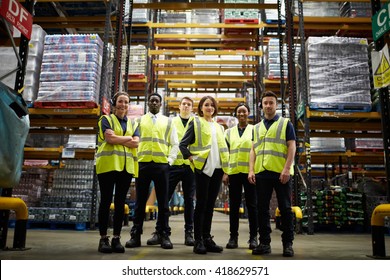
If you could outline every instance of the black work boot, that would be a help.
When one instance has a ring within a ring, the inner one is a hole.
[[[111,241],[111,244],[112,252],[117,253],[123,253],[125,252],[125,248],[122,245],[120,241],[120,237],[113,237]]]
[[[268,244],[263,244],[259,243],[261,244],[257,246],[257,247],[252,250],[252,255],[261,255],[270,254],[271,252],[271,246]]]
[[[216,245],[212,238],[214,238],[211,236],[209,237],[204,238],[204,244],[207,250],[207,252],[214,252],[219,253],[223,251],[223,247],[221,246]]]
[[[193,252],[196,254],[206,254],[207,252],[207,250],[205,246],[204,247],[204,243],[203,240],[196,240],[194,241],[194,245]]]
[[[184,244],[187,246],[194,246],[194,239],[191,231],[186,231],[185,234],[185,240]]]
[[[238,247],[238,237],[230,237],[230,238],[227,244],[226,243],[226,248],[229,249],[234,249]]]
[[[160,243],[162,248],[165,249],[172,249],[173,247],[173,245],[170,239],[168,234],[164,233],[163,233],[161,234],[160,235]]]
[[[152,238],[148,239],[147,241],[147,245],[156,245],[161,244],[161,237],[159,233],[157,232],[153,232],[152,234]]]
[[[112,253],[112,249],[110,244],[109,237],[106,236],[106,237],[100,239],[99,242],[98,251],[102,253]]]
[[[127,248],[131,248],[140,247],[141,245],[141,236],[139,232],[133,231],[135,232],[131,232],[130,236],[131,236],[130,240],[126,242],[125,247]]]
[[[292,247],[292,243],[287,243],[283,245],[283,256],[286,257],[293,257],[294,255],[294,251]]]
[[[249,240],[248,239],[249,249],[251,249],[252,250],[256,248],[258,245],[256,236],[251,236]]]

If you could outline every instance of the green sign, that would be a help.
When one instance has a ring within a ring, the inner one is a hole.
[[[390,30],[390,2],[385,4],[384,4],[380,10],[373,16],[372,17],[372,29],[373,37],[374,41],[378,40],[381,36],[383,36],[386,32]]]

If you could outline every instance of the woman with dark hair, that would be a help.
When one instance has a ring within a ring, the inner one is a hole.
[[[216,122],[213,118],[217,115],[217,102],[212,96],[205,96],[200,101],[198,107],[198,116],[189,124],[188,128],[181,141],[179,147],[183,155],[184,159],[189,159],[191,165],[195,172],[196,192],[196,203],[194,215],[194,236],[195,242],[193,252],[197,254],[205,254],[208,252],[222,252],[223,248],[214,242],[211,235],[211,227],[214,208],[216,199],[220,190],[223,174],[228,171],[228,165],[229,157],[228,148],[225,140],[223,127]]]
[[[239,103],[234,110],[234,115],[238,120],[238,124],[225,132],[226,141],[229,148],[230,157],[229,162],[229,172],[224,174],[223,179],[224,184],[229,186],[229,206],[230,238],[226,246],[230,250],[238,247],[239,212],[240,205],[242,201],[242,188],[244,188],[246,206],[248,210],[249,230],[249,249],[254,249],[257,245],[257,221],[256,198],[256,189],[248,180],[250,151],[252,146],[253,125],[248,124],[248,117],[250,110],[247,104],[243,103]]]
[[[99,141],[98,150],[96,154],[96,171],[99,182],[101,200],[98,213],[99,226],[99,230],[101,238],[99,242],[98,251],[102,253],[124,253],[125,250],[120,241],[120,237],[124,216],[124,208],[126,196],[129,189],[132,178],[138,175],[137,149],[139,141],[139,135],[136,123],[128,119],[127,115],[129,107],[129,95],[125,92],[118,92],[113,96],[112,101],[114,114],[102,116],[98,123],[99,131]],[[110,207],[114,191],[115,187],[114,205],[113,230],[113,237],[110,244],[109,238],[107,234]]]

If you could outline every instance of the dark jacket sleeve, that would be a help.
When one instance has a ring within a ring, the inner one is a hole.
[[[180,140],[179,148],[182,154],[184,159],[188,159],[191,155],[191,154],[188,148],[189,145],[194,143],[195,141],[194,123],[192,120],[188,125],[188,127],[181,141]]]

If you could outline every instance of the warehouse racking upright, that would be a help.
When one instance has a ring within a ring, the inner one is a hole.
[[[112,37],[113,24],[118,16],[114,12],[118,10],[118,1],[90,1],[84,1],[68,3],[61,3],[62,7],[66,7],[68,9],[66,13],[56,4],[62,1],[55,1],[52,3],[37,3],[35,13],[39,15],[34,21],[42,24],[51,33],[84,33],[89,34],[95,31],[99,32],[99,35],[104,37],[104,43],[102,59],[102,70],[100,88],[98,94],[98,100],[96,106],[78,107],[64,107],[50,108],[49,106],[33,107],[29,109],[30,117],[30,135],[57,135],[61,138],[66,135],[79,135],[83,134],[96,135],[98,117],[103,113],[109,113],[110,108],[108,100],[110,99],[112,86],[117,85],[115,78],[110,69],[112,62],[111,53],[109,43],[114,41]],[[95,152],[95,147],[85,148],[66,149],[63,142],[61,140],[57,147],[53,148],[41,147],[25,147],[24,159],[42,159],[49,160],[53,162],[59,162],[59,165],[50,167],[51,170],[63,167],[61,163],[71,154],[71,158],[78,160],[87,160],[93,163]],[[92,230],[95,226],[96,220],[97,186],[97,179],[95,174],[92,185],[92,194],[90,214],[88,221]],[[85,21],[79,17],[80,13],[86,13],[88,18],[89,10],[79,10],[82,5],[88,6],[93,14],[89,19],[93,18],[98,20],[91,20],[88,25],[83,24]],[[44,15],[53,13],[52,5],[56,7],[55,14],[62,13],[62,17],[53,19]],[[20,84],[17,89],[23,88],[23,79],[18,78]],[[23,1],[26,5],[31,3],[31,12],[34,7],[34,3],[27,1]],[[8,221],[2,219],[2,225],[6,228]],[[37,167],[48,169],[48,166],[39,166]],[[2,38],[1,42],[7,44],[7,42]],[[23,46],[23,36],[20,45]],[[22,53],[23,49],[21,46],[20,50]],[[61,28],[61,21],[64,28]],[[25,45],[28,46],[28,39]],[[28,54],[25,50],[23,54]],[[21,73],[22,77],[24,77],[24,73]]]
[[[333,164],[333,177],[335,173],[335,165],[339,165],[339,173],[344,173],[343,166],[347,164],[347,181],[350,186],[354,175],[359,175],[359,171],[350,169],[352,164],[368,164],[385,165],[387,184],[389,184],[388,142],[389,143],[387,124],[389,120],[387,107],[388,94],[384,94],[385,99],[382,104],[383,112],[358,112],[353,109],[338,111],[315,109],[310,108],[308,100],[307,61],[306,39],[310,36],[327,36],[371,38],[371,19],[367,17],[346,18],[342,17],[322,17],[304,16],[303,2],[323,2],[315,0],[309,1],[286,1],[286,20],[287,40],[289,48],[288,56],[289,74],[289,90],[291,114],[292,120],[297,130],[300,146],[297,153],[296,162],[304,165],[302,172],[302,185],[309,194],[312,190],[312,164]],[[316,153],[311,150],[310,136],[322,137],[365,138],[383,138],[384,148],[384,158],[374,151],[352,151],[348,145],[346,152]],[[312,234],[314,230],[313,219],[313,207],[311,195],[307,195],[308,223],[308,233]],[[362,170],[361,176],[379,175],[374,171]],[[298,50],[301,55],[299,61],[294,60],[294,54]],[[371,2],[369,1],[357,0],[352,2]],[[296,194],[303,188],[294,190]],[[326,167],[324,176],[327,176]],[[333,2],[344,2],[342,1],[329,1]]]
[[[161,11],[194,11],[215,9],[219,11],[230,8],[254,9],[258,11],[266,9],[277,9],[277,4],[265,4],[260,1],[254,1],[231,3],[227,1],[182,1],[178,2],[164,1],[151,1],[147,3],[134,3],[134,9],[146,8],[153,11],[152,22],[145,23],[149,29],[148,57],[150,62],[147,71],[146,83],[152,86],[147,91],[154,90],[160,88],[166,91],[166,114],[177,112],[178,93],[185,93],[189,94],[204,93],[214,94],[222,91],[219,97],[217,93],[221,113],[231,113],[237,103],[246,99],[242,97],[235,97],[234,93],[241,93],[250,88],[254,90],[253,100],[247,100],[253,104],[252,111],[256,112],[257,96],[262,89],[261,86],[264,82],[259,70],[261,66],[258,59],[263,55],[259,47],[263,43],[260,34],[260,29],[267,27],[277,27],[276,23],[270,24],[262,22],[227,21],[210,23],[198,22],[187,23],[158,22]],[[157,32],[163,29],[192,30],[186,34],[170,34]],[[246,73],[241,76],[223,76],[227,71]],[[221,34],[207,34],[207,32],[198,32],[202,30],[222,30]],[[239,60],[222,61],[228,57],[241,56]],[[204,56],[202,60],[194,61],[195,56]],[[218,72],[218,75],[209,75],[214,72]],[[203,75],[195,74],[203,71]],[[217,57],[218,61],[211,59]],[[195,102],[199,100],[195,96]]]
[[[12,32],[10,27],[15,28],[15,27],[11,25],[0,15],[0,35],[5,38],[9,38],[9,40],[13,47],[18,61],[16,69],[13,72],[16,72],[15,85],[13,89],[18,93],[22,94],[24,86],[24,81],[26,69],[28,52],[28,48],[29,38],[27,38],[25,34],[22,33],[18,44],[19,50],[17,52],[17,44],[13,38]],[[10,210],[0,209],[0,249],[5,248],[7,243],[8,227],[9,218]],[[1,188],[1,197],[5,197],[8,198],[12,196],[12,191],[14,186],[10,186],[6,188]],[[34,1],[26,0],[23,6],[30,15],[32,14]],[[7,76],[12,73],[11,71]]]

